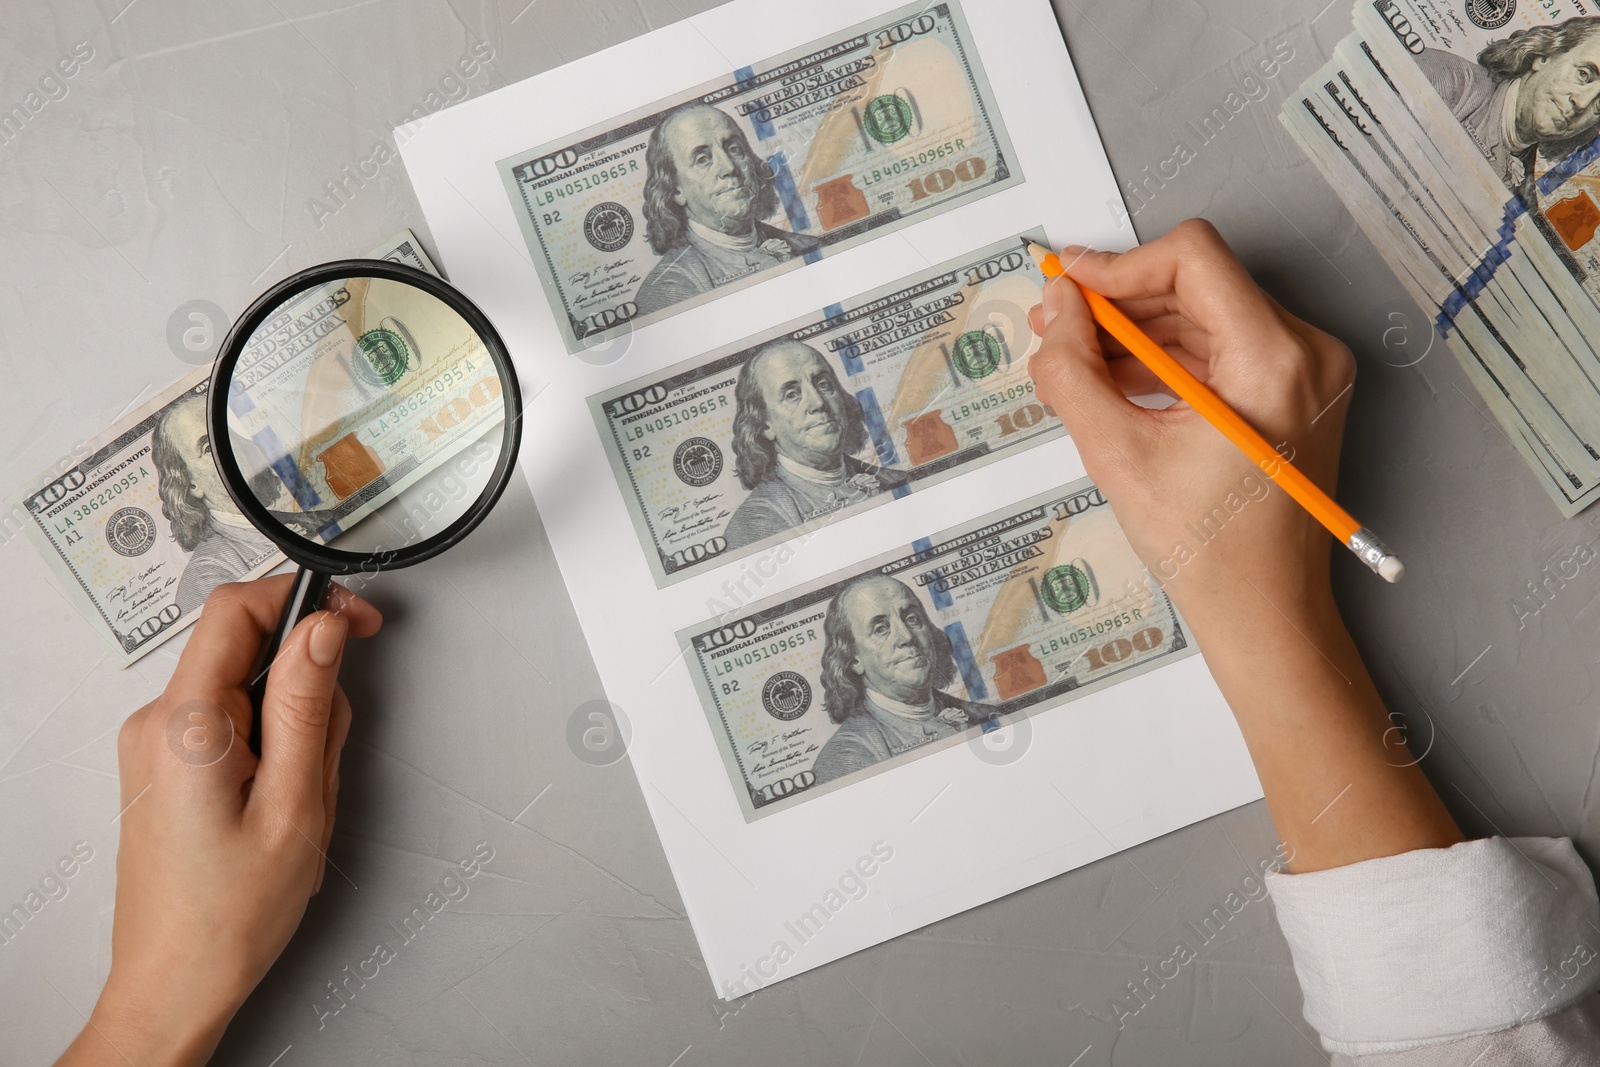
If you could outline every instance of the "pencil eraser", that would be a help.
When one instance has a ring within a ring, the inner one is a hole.
[[[1398,557],[1391,555],[1386,557],[1379,563],[1378,572],[1382,578],[1391,583],[1397,583],[1403,575],[1405,569],[1403,564]]]

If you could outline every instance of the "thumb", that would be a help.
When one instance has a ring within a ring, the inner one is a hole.
[[[335,689],[349,626],[342,614],[320,610],[302,620],[283,644],[269,671],[262,710],[262,754],[251,796],[261,792],[299,828],[314,825],[320,833],[324,759]]]
[[[1141,409],[1128,401],[1112,377],[1101,350],[1095,320],[1078,286],[1070,277],[1060,276],[1047,283],[1033,320],[1041,335],[1041,345],[1029,360],[1029,371],[1042,398],[1056,411],[1087,463],[1109,448],[1124,452],[1131,443]]]

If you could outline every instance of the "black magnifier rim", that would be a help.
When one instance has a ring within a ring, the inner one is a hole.
[[[340,575],[402,568],[427,560],[460,542],[483,521],[507,487],[520,445],[523,408],[517,375],[502,338],[485,314],[459,290],[432,274],[393,261],[363,258],[334,261],[304,269],[282,280],[258,297],[235,322],[223,342],[210,379],[207,412],[208,433],[214,459],[229,496],[254,527],[294,562],[313,571]],[[378,278],[409,284],[429,293],[461,316],[479,336],[500,376],[507,411],[502,447],[489,482],[474,503],[443,531],[410,546],[367,553],[347,552],[320,545],[288,533],[251,491],[240,491],[246,480],[233,454],[227,420],[227,403],[233,371],[248,341],[258,329],[287,299],[325,284],[354,277]]]

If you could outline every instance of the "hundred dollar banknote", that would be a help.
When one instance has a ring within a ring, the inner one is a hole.
[[[1061,423],[1035,394],[1026,361],[1038,343],[1025,318],[1046,282],[1022,247],[1022,237],[1044,238],[1038,232],[1006,240],[685,363],[588,399],[656,584],[661,586],[983,464],[1003,454],[1062,434]]]
[[[283,557],[234,507],[212,462],[206,428],[209,366],[183,377],[21,488],[7,503],[8,523],[19,522],[79,611],[113,647],[119,666],[129,665],[194,621],[208,593],[219,584],[256,577],[277,565]],[[413,235],[407,230],[370,254],[437,273]]]
[[[569,353],[704,302],[775,270],[793,268],[890,230],[911,218],[937,213],[1022,180],[959,3],[952,1],[903,8],[561,140],[500,160],[498,167]]]
[[[919,488],[1065,432],[1035,392],[1026,359],[1037,346],[1025,313],[1039,301],[1044,279],[1023,248],[1023,239],[1045,240],[1037,231],[995,244],[659,373],[589,398],[590,406],[648,561],[660,587]]]
[[[1085,479],[759,604],[737,609],[678,633],[726,769],[748,821],[1080,697],[1194,653],[1181,621],[1165,594],[1134,553],[1099,489]]]

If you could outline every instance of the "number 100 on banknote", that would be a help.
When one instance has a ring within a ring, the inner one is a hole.
[[[934,214],[1022,181],[960,7],[952,3],[909,6],[564,139],[500,161],[497,165],[569,352],[576,352],[644,324],[706,302],[778,270],[793,269],[918,217]]]

